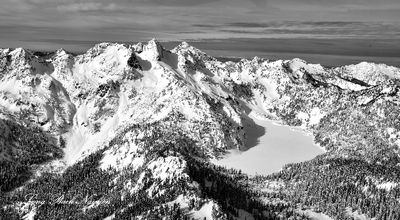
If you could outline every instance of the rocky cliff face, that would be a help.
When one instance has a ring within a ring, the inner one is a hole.
[[[80,203],[72,208],[86,210],[82,215],[97,211],[105,204],[118,204],[118,208],[99,215],[103,217],[149,216],[152,212],[160,212],[166,207],[177,215],[184,209],[185,215],[201,217],[227,217],[226,205],[215,199],[204,196],[204,188],[212,188],[211,174],[199,183],[199,177],[204,177],[204,169],[219,170],[206,163],[208,159],[221,156],[229,148],[245,149],[247,135],[242,126],[251,110],[260,117],[277,120],[291,126],[297,126],[313,134],[316,142],[326,149],[330,157],[339,157],[360,159],[372,163],[397,165],[399,161],[400,129],[399,113],[400,95],[399,88],[400,69],[381,64],[363,63],[355,65],[328,69],[320,65],[307,63],[300,59],[271,61],[258,58],[236,62],[221,62],[184,42],[169,52],[153,39],[146,44],[128,45],[105,43],[99,44],[81,55],[75,56],[63,50],[44,54],[22,49],[0,49],[0,83],[1,147],[0,158],[2,165],[13,171],[8,174],[2,170],[4,180],[1,191],[9,191],[21,185],[29,178],[37,179],[25,187],[11,192],[19,196],[41,190],[43,186],[52,187],[51,193],[71,199],[79,192],[79,196],[97,196],[90,205]],[[33,202],[25,201],[16,210],[21,214],[49,215],[48,211],[56,207],[35,206]],[[94,178],[103,178],[100,188],[93,192]],[[73,185],[56,186],[57,181],[74,181]],[[90,187],[82,194],[82,186]],[[148,205],[149,200],[157,202]]]

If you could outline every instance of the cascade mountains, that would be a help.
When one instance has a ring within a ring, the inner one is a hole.
[[[98,44],[83,54],[77,55],[61,49],[55,52],[37,52],[24,49],[0,49],[0,219],[252,219],[316,219],[315,214],[333,219],[400,219],[400,116],[400,69],[383,64],[363,63],[340,67],[329,68],[297,59],[290,60],[242,59],[236,62],[216,59],[184,42],[168,51],[156,40],[132,45],[109,43]],[[315,142],[327,152],[309,161],[286,165],[280,172],[269,175],[248,176],[240,171],[211,164],[211,159],[222,158],[229,149],[248,150],[248,131],[246,126],[254,124],[249,113],[260,118],[299,128],[313,136]]]

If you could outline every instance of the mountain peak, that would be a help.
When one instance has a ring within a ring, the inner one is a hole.
[[[182,48],[186,48],[191,47],[186,41],[182,41],[179,46]]]
[[[64,55],[68,53],[65,49],[61,48],[57,50],[56,53],[56,54],[60,55]]]
[[[160,43],[156,38],[152,38],[152,39],[148,41],[148,44],[160,44]]]
[[[16,48],[10,52],[10,56],[11,55],[15,57],[25,57],[27,52],[27,50],[23,48],[19,47],[20,48]]]
[[[177,46],[173,49],[172,48],[171,52],[187,58],[184,59],[192,60],[196,60],[200,63],[215,60],[213,61],[217,60],[215,58],[208,55],[204,52],[184,41]]]
[[[179,53],[179,51],[189,51],[193,53],[198,53],[205,54],[205,53],[198,49],[192,46],[188,43],[186,41],[182,41],[180,44],[173,49],[171,50],[174,52]]]
[[[143,46],[143,53],[149,57],[151,61],[158,61],[162,58],[164,49],[162,45],[154,38],[152,40],[148,41],[148,43],[147,44]]]

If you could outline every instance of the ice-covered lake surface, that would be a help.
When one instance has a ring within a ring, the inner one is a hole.
[[[312,136],[288,126],[283,126],[273,121],[257,119],[256,117],[250,117],[254,123],[245,125],[245,127],[248,137],[246,143],[248,149],[243,151],[237,150],[230,150],[229,153],[219,160],[212,160],[213,163],[231,168],[239,169],[246,173],[251,175],[258,174],[268,175],[279,171],[285,164],[306,161],[312,159],[318,155],[324,153],[324,150],[314,143]]]

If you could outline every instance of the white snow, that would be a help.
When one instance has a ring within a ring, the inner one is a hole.
[[[152,170],[153,179],[154,178],[158,178],[163,182],[167,180],[173,180],[175,176],[179,174],[184,173],[184,169],[186,168],[186,162],[181,160],[180,158],[172,156],[169,156],[165,158],[158,157],[155,161],[150,162],[147,167]]]
[[[18,95],[21,93],[29,91],[29,89],[22,85],[21,81],[17,80],[17,77],[12,77],[14,78],[4,80],[0,81],[0,91],[5,91],[3,92],[9,93],[13,95]]]
[[[265,181],[263,186],[256,185],[257,189],[258,189],[263,192],[274,192],[278,191],[283,188],[284,188],[285,184],[283,182],[277,181]]]
[[[379,189],[383,189],[387,191],[389,191],[393,188],[398,186],[398,183],[392,182],[382,182],[384,183],[380,183],[375,186]]]
[[[324,114],[323,114],[319,108],[316,107],[312,109],[310,115],[309,124],[311,125],[315,125],[319,123],[321,119],[326,115]]]
[[[395,91],[395,88],[391,87],[386,87],[382,89],[381,92],[382,93],[390,93]]]
[[[9,100],[7,100],[2,97],[0,97],[0,108],[2,108],[9,112],[15,113],[13,112],[19,112],[21,108],[22,107],[18,106],[13,102],[9,102]]]
[[[118,127],[121,126],[121,118],[125,118],[123,113],[126,108],[126,95],[120,91],[119,96],[119,103],[117,111],[112,117],[108,117],[102,126],[99,132],[93,134],[89,131],[87,127],[89,122],[88,115],[89,112],[93,111],[93,109],[88,109],[88,105],[82,105],[78,109],[76,114],[74,118],[74,125],[70,132],[66,135],[67,139],[67,145],[64,151],[65,153],[65,158],[68,164],[72,164],[80,158],[81,158],[83,154],[87,154],[91,153],[97,149],[96,147],[104,143],[112,137],[113,137]]]
[[[330,217],[323,213],[318,213],[311,210],[297,210],[297,212],[301,214],[305,214],[307,216],[312,220],[332,220],[334,219]]]
[[[258,119],[252,114],[250,114],[250,119],[254,121],[256,125],[249,124],[249,122],[245,123],[245,130],[248,135],[247,142],[247,147],[251,148],[246,151],[235,150],[231,150],[230,153],[220,160],[212,160],[213,163],[231,168],[240,169],[246,173],[254,175],[255,174],[270,174],[279,171],[285,164],[305,161],[313,158],[318,155],[324,153],[323,149],[315,144],[312,137],[304,134],[303,132],[296,131],[287,126],[282,126],[278,125],[272,121]]]
[[[210,201],[206,203],[197,211],[194,211],[190,213],[190,216],[195,219],[201,220],[205,219],[204,218],[208,220],[212,220],[212,210],[214,205],[217,205],[212,201]]]
[[[36,207],[32,207],[29,212],[22,217],[23,220],[33,220],[35,219],[36,211]]]
[[[214,206],[218,207],[218,203],[217,205],[213,200],[209,200],[204,203],[198,210],[195,209],[189,210],[189,205],[190,199],[193,197],[189,196],[179,195],[177,198],[172,201],[165,204],[171,206],[175,203],[179,204],[180,208],[183,210],[187,211],[188,216],[196,220],[201,220],[205,219],[209,220],[213,220],[212,215],[213,206]]]
[[[303,112],[298,112],[297,114],[297,118],[303,121],[303,123],[307,121],[309,119],[309,115],[307,113]]]
[[[389,141],[390,141],[399,146],[400,148],[400,131],[398,131],[394,128],[389,127],[389,128],[386,129],[387,133],[389,136]]]
[[[111,220],[115,219],[115,214],[113,214],[103,219],[104,220]]]
[[[138,168],[144,164],[145,160],[144,156],[142,155],[138,155],[137,153],[138,147],[133,144],[127,144],[127,143],[122,146],[118,146],[118,147],[114,152],[114,149],[109,149],[104,152],[104,156],[101,162],[100,168],[102,169],[106,169],[110,167],[112,167],[121,170],[126,167],[130,167],[134,170],[138,169]]]
[[[368,217],[364,214],[361,214],[357,211],[359,210],[353,211],[349,206],[348,208],[347,206],[346,211],[347,216],[348,216],[355,220],[370,220],[372,219]],[[374,217],[373,219],[375,219]]]
[[[88,53],[83,55],[78,56],[77,60],[78,59],[82,60],[82,62],[75,65],[73,69],[73,74],[74,78],[80,81],[88,83],[90,85],[97,85],[105,82],[110,79],[117,80],[122,78],[127,68],[127,61],[130,56],[132,51],[122,45],[118,44],[111,44],[107,46],[106,42],[101,44],[97,45],[94,48],[105,47],[104,51],[103,51],[98,55],[94,57],[89,57],[90,55]]]
[[[400,71],[397,67],[388,66],[384,64],[377,64],[365,62],[361,62],[361,63],[355,65],[351,65],[342,67],[339,67],[334,70],[338,71],[343,72],[347,75],[365,82],[371,85],[376,85],[381,82],[385,81],[388,78],[400,79]]]
[[[399,183],[391,181],[385,181],[383,178],[379,179],[369,176],[367,176],[366,179],[367,180],[371,181],[375,186],[376,188],[381,189],[388,191],[389,191],[398,186],[399,186]]]
[[[371,97],[365,96],[366,97],[360,96],[358,99],[358,103],[359,105],[363,105],[367,104],[373,100],[374,98],[375,97]]]

